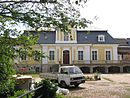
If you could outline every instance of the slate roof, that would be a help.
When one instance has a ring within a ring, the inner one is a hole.
[[[98,31],[100,30],[94,31],[81,31],[77,30],[77,44],[118,44],[116,40],[105,30],[104,30]],[[45,31],[41,33],[40,36],[39,40],[38,40],[37,44],[55,44],[56,32],[54,31]],[[98,42],[98,35],[105,35],[105,42]]]
[[[118,52],[122,54],[123,53],[130,53],[130,38],[124,39],[126,38],[115,38],[116,40],[119,44],[118,48]]]
[[[37,44],[55,44],[55,31],[43,31],[38,33],[34,30],[25,30],[24,33],[25,36],[29,36],[27,35],[30,34],[30,33],[34,35],[40,34],[40,36],[37,42]]]
[[[96,31],[77,31],[77,43],[80,44],[90,44],[88,43],[93,44],[117,44],[116,40],[105,30],[99,31],[100,30]],[[103,42],[98,42],[98,35],[104,35],[105,37],[105,41]]]
[[[55,31],[43,31],[45,32],[41,32],[39,40],[38,40],[37,44],[55,44]]]
[[[126,38],[115,38],[116,42],[120,43],[119,44],[119,46],[130,46],[130,38],[124,39]]]

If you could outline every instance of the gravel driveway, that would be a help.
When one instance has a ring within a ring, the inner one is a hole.
[[[66,97],[67,98],[130,98],[130,74],[103,74],[101,75],[102,79],[97,81],[87,81],[83,84],[82,84],[77,88],[69,88],[70,92]]]

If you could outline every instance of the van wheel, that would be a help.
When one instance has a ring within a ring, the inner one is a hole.
[[[66,81],[61,81],[60,84],[61,87],[67,87],[66,83],[64,82]]]
[[[75,87],[78,87],[80,85],[78,84],[74,84]]]

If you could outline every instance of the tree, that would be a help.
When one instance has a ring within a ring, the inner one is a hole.
[[[1,0],[0,3],[0,96],[5,97],[9,96],[12,92],[14,88],[14,85],[12,81],[11,77],[14,71],[13,70],[13,59],[17,56],[16,53],[25,50],[29,50],[31,45],[34,45],[37,41],[38,36],[31,33],[29,33],[26,36],[22,34],[22,31],[18,30],[19,26],[25,26],[35,30],[36,31],[38,31],[38,28],[43,27],[51,27],[55,28],[57,27],[66,32],[69,30],[68,25],[72,26],[73,27],[85,27],[87,26],[86,22],[87,23],[86,19],[82,18],[80,18],[80,14],[79,10],[74,6],[76,5],[80,6],[80,3],[84,1],[85,4],[86,0],[80,1],[82,0],[77,0],[73,1],[69,0]],[[25,47],[19,50],[18,50],[14,47],[18,45]]]

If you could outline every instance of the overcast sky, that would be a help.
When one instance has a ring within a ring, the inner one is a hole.
[[[92,20],[94,23],[91,25],[98,28],[109,30],[107,31],[115,38],[130,38],[130,0],[88,0],[88,2],[87,7],[81,10],[81,15],[87,18],[88,19]],[[95,17],[96,15],[96,19]]]

